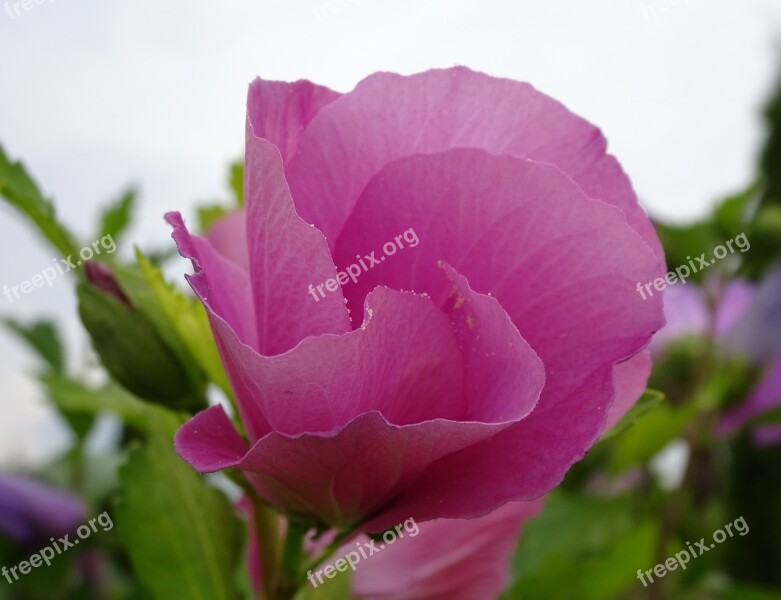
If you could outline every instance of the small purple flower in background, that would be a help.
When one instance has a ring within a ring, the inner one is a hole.
[[[702,287],[694,285],[671,287],[665,296],[664,307],[667,324],[655,337],[651,347],[655,355],[661,355],[670,343],[686,335],[713,336],[720,353],[726,357],[742,358],[761,370],[760,380],[745,401],[728,411],[719,422],[718,431],[721,435],[732,435],[752,420],[781,406],[781,267],[775,267],[756,285],[737,279],[729,281],[718,296],[715,307],[709,309],[707,295],[710,281]],[[767,445],[781,442],[781,425],[763,425],[753,428],[752,435],[757,443]]]
[[[758,286],[750,304],[737,320],[727,335],[724,344],[728,352],[745,356],[763,369],[760,381],[746,400],[726,414],[720,424],[720,432],[725,433],[733,433],[757,417],[781,407],[781,266],[777,266],[766,274]],[[761,425],[754,428],[751,435],[759,445],[769,445],[781,442],[781,425]]]
[[[54,488],[29,478],[10,474],[0,474],[0,532],[20,543],[31,544],[41,541],[48,541],[50,537],[56,537],[73,531],[83,522],[86,515],[86,506],[78,497],[71,493]]]
[[[729,343],[729,339],[739,320],[745,316],[754,298],[754,286],[746,281],[736,279],[728,282],[720,293],[715,309],[710,310],[708,299],[709,285],[701,287],[693,283],[686,286],[671,286],[665,291],[664,308],[666,326],[655,335],[651,345],[653,355],[662,355],[668,345],[678,339],[690,335],[715,337],[725,350]],[[733,354],[738,349],[732,349]]]
[[[757,363],[769,361],[781,353],[781,264],[768,272],[758,286],[750,304],[736,322],[726,338],[725,345],[731,352],[742,353]]]

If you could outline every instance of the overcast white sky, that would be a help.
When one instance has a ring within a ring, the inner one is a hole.
[[[781,36],[781,3],[777,0],[432,0],[275,0],[167,1],[48,0],[16,15],[11,0],[0,14],[0,142],[14,157],[22,157],[47,192],[54,196],[63,218],[86,237],[90,235],[98,205],[128,182],[139,182],[143,191],[143,211],[131,241],[144,245],[169,243],[161,213],[174,208],[188,213],[194,202],[222,195],[226,163],[241,154],[246,86],[255,76],[289,80],[308,78],[345,92],[366,75],[379,69],[410,73],[436,66],[463,64],[493,74],[529,81],[603,128],[612,149],[631,176],[645,206],[657,216],[685,221],[703,213],[716,198],[748,182],[761,134],[757,113],[773,81]],[[37,465],[65,442],[28,374],[36,362],[4,333],[0,333],[0,375],[3,409],[0,413],[0,465]],[[47,267],[54,257],[6,206],[0,206],[1,285],[18,283]],[[70,284],[64,277],[51,288],[42,288],[12,304],[0,296],[0,312],[22,318],[48,314],[58,319],[77,348],[81,348]]]

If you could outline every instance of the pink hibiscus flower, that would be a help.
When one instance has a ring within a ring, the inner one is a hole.
[[[168,214],[181,255],[193,260],[195,274],[188,279],[207,310],[249,440],[242,439],[221,407],[207,408],[182,427],[175,440],[179,454],[201,472],[241,468],[264,500],[286,513],[308,516],[335,528],[379,531],[409,519],[478,518],[511,501],[532,501],[553,488],[601,435],[615,400],[611,421],[632,404],[648,376],[647,344],[663,323],[661,297],[640,300],[634,284],[661,276],[666,271],[659,242],[628,181],[599,130],[529,85],[453,67],[405,77],[387,73],[373,74],[344,96],[302,80],[293,84],[255,80],[249,90],[245,176],[246,209],[220,222],[206,238],[190,235],[178,213]]]

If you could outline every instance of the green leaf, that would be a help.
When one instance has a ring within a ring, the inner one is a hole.
[[[637,568],[647,568],[653,564],[653,551],[659,525],[648,519],[632,525],[627,531],[617,536],[612,543],[597,556],[592,558],[578,569],[576,585],[581,592],[580,598],[584,600],[600,600],[617,597],[625,590],[642,586],[637,577]]]
[[[199,207],[197,210],[199,229],[202,233],[206,233],[212,226],[218,220],[230,212],[230,210],[221,204],[212,204]]]
[[[695,412],[694,407],[674,408],[668,405],[662,404],[638,421],[622,435],[613,441],[615,446],[610,459],[610,470],[614,473],[620,473],[640,464],[646,464],[660,451],[671,442],[682,435],[684,428]]]
[[[352,597],[351,590],[351,579],[349,571],[345,572],[338,572],[333,579],[324,578],[322,585],[315,579],[318,587],[314,587],[307,581],[295,597],[295,600],[344,600]]]
[[[64,225],[57,220],[54,206],[50,201],[45,199],[36,184],[26,171],[21,162],[12,162],[0,145],[0,196],[4,197],[10,204],[27,216],[43,235],[57,250],[61,255],[66,257],[78,255],[80,247],[75,238]]]
[[[116,381],[138,396],[178,409],[194,409],[205,403],[202,396],[203,389],[189,379],[185,368],[144,315],[107,292],[87,284],[80,284],[77,288],[80,317],[92,339],[93,345],[104,366]]]
[[[662,392],[655,390],[647,389],[636,403],[619,422],[602,436],[600,442],[608,440],[622,434],[636,423],[643,416],[662,404],[665,396]]]
[[[123,291],[128,297],[133,305],[146,316],[189,371],[191,378],[200,377],[202,372],[225,393],[227,397],[232,398],[232,392],[218,353],[205,310],[198,300],[186,294],[165,280],[161,270],[137,250],[138,269],[116,269],[116,276]]]
[[[48,321],[37,321],[27,325],[9,318],[1,320],[8,329],[16,334],[40,355],[53,371],[59,373],[63,372],[63,353],[62,346],[58,331],[53,323]]]
[[[59,409],[71,413],[80,413],[94,416],[107,412],[115,414],[126,424],[141,432],[156,431],[163,424],[168,424],[168,428],[173,431],[181,420],[168,411],[156,405],[145,402],[113,383],[99,388],[89,387],[83,383],[55,373],[47,373],[39,378],[46,389],[50,398]]]
[[[714,212],[714,220],[723,242],[724,241],[735,238],[739,234],[747,232],[749,225],[749,221],[748,206],[750,201],[756,197],[759,189],[759,181],[752,183],[747,189],[743,190],[736,194],[726,198],[718,204]]]
[[[629,504],[624,500],[604,500],[588,497],[583,497],[555,490],[549,495],[541,514],[530,521],[525,527],[519,551],[514,559],[515,572],[522,577],[535,573],[552,557],[558,555],[573,556],[580,550],[603,546],[629,524],[625,513]]]
[[[682,435],[685,428],[695,415],[715,410],[722,404],[732,388],[746,379],[745,368],[741,361],[720,363],[697,389],[689,394],[685,404],[677,406],[661,403],[652,411],[647,413],[622,435],[614,440],[615,446],[611,456],[610,468],[613,473],[621,472],[639,464],[644,464],[671,442]]]
[[[96,416],[108,411],[115,414],[128,425],[142,432],[148,429],[150,423],[168,414],[152,412],[150,408],[155,406],[146,404],[120,387],[112,383],[101,388],[90,388],[82,383],[57,373],[49,372],[38,377],[47,392],[49,398],[65,418],[79,439],[83,439],[90,430]]]
[[[749,428],[758,425],[776,425],[781,424],[781,407],[776,407],[755,417],[749,421]]]
[[[239,525],[230,503],[219,491],[206,485],[205,481],[175,454],[172,445],[172,432],[161,430],[159,434],[151,437],[147,445],[136,447],[121,472],[123,494],[115,508],[117,529],[139,579],[157,599],[186,598],[190,600],[230,600],[238,597],[235,579],[240,560],[241,537]]]
[[[769,243],[774,243],[777,245],[781,240],[781,206],[772,205],[764,207],[757,213],[754,225],[755,229],[754,233]]]
[[[512,586],[502,597],[506,599],[533,600],[600,600],[617,597],[622,591],[636,584],[642,587],[636,579],[636,569],[652,564],[655,528],[650,520],[637,520],[632,503],[629,498],[603,499],[566,494],[555,490],[549,497],[542,513],[526,525],[513,563],[515,576]],[[562,572],[567,574],[566,581],[562,580]]]
[[[118,531],[139,579],[157,599],[184,598],[191,600],[224,600],[236,598],[235,581],[242,541],[239,524],[229,501],[217,490],[213,488],[174,452],[173,436],[185,418],[160,406],[142,401],[118,386],[112,385],[97,389],[58,375],[50,374],[41,378],[59,408],[96,415],[106,411],[113,412],[127,424],[146,435],[146,444],[135,446],[120,474],[123,493],[113,512]]]
[[[95,239],[100,239],[106,236],[110,236],[116,242],[120,239],[122,235],[132,223],[133,215],[135,210],[138,192],[135,188],[131,187],[126,190],[115,200],[106,207],[101,214],[98,234]]]

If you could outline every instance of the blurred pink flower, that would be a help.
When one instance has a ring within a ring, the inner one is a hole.
[[[359,525],[376,532],[412,517],[417,520],[482,517],[508,502],[534,500],[552,489],[600,436],[618,392],[613,418],[630,407],[648,377],[648,340],[663,325],[661,297],[639,300],[633,282],[652,280],[665,272],[660,244],[626,177],[596,128],[528,85],[453,67],[408,77],[377,72],[344,96],[302,80],[293,84],[255,80],[249,90],[245,176],[246,209],[215,226],[207,239],[189,234],[177,212],[168,215],[181,254],[193,260],[195,274],[187,279],[206,307],[249,439],[247,446],[220,406],[200,412],[177,433],[176,448],[201,473],[232,467],[245,471],[263,499],[286,512],[311,516],[339,529]],[[401,251],[386,249],[411,229],[420,242]],[[308,286],[331,280],[329,293],[313,299]],[[340,277],[365,259],[359,278]]]
[[[352,586],[355,596],[369,600],[483,600],[497,597],[509,582],[511,557],[517,545],[523,525],[542,508],[542,499],[529,503],[509,503],[485,517],[471,520],[440,519],[422,524],[418,535],[397,540],[377,554],[357,565]]]

